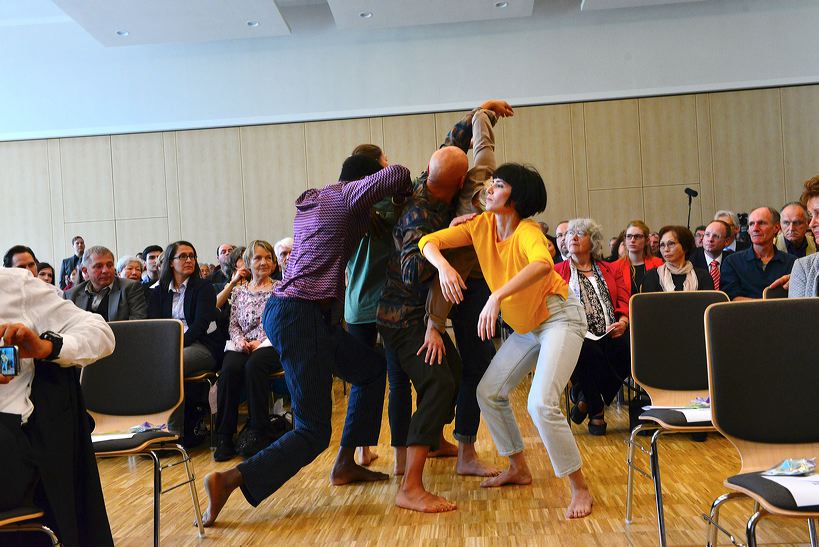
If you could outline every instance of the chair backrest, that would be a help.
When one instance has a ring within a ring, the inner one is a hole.
[[[703,319],[706,308],[711,304],[730,301],[725,293],[717,291],[692,291],[688,292],[666,292],[635,294],[630,301],[632,375],[635,381],[648,392],[654,405],[687,405],[694,397],[707,395],[708,385]]]
[[[819,298],[794,299],[739,302],[710,306],[706,312],[705,322],[713,424],[738,448],[743,460],[743,472],[766,468],[788,457],[817,457],[819,453]]]
[[[130,417],[143,417],[153,423],[166,423],[168,415],[183,401],[182,373],[183,329],[181,321],[170,319],[151,319],[114,322],[108,323],[115,335],[116,346],[113,354],[82,369],[81,384],[87,409],[97,422],[96,432],[107,432],[114,423],[136,425]],[[102,428],[101,419],[106,425]],[[165,419],[161,422],[153,421]]]
[[[777,299],[788,298],[788,291],[781,286],[774,288],[767,287],[763,290],[762,297],[764,299]]]

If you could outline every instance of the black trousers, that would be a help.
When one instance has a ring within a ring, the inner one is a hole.
[[[239,406],[243,386],[247,399],[250,428],[265,432],[268,423],[269,379],[270,372],[282,369],[277,352],[271,347],[261,347],[249,354],[226,350],[217,384],[217,434],[230,437],[236,432]]]
[[[604,405],[609,404],[619,390],[625,378],[629,376],[630,368],[630,348],[628,332],[618,338],[612,338],[608,336],[596,341],[584,339],[580,355],[572,379],[572,384],[579,384],[584,398],[587,402],[590,416],[596,415],[603,411]]]
[[[2,473],[2,487],[0,487],[0,511],[5,511],[33,504],[34,489],[38,475],[34,464],[32,450],[28,439],[21,425],[21,415],[0,413],[0,473]]]
[[[416,412],[411,417],[405,446],[419,445],[428,446],[433,450],[438,449],[442,428],[453,419],[455,402],[460,381],[462,367],[460,358],[454,345],[446,333],[442,335],[446,350],[446,356],[441,364],[425,364],[423,355],[416,355],[423,342],[426,328],[422,322],[403,329],[397,329],[379,326],[379,330],[384,340],[387,351],[393,353],[415,388],[417,396]]]

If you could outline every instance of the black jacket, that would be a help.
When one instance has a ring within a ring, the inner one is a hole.
[[[704,270],[709,271],[709,265],[705,257],[704,253],[704,249],[700,247],[695,249],[691,255],[689,259],[692,263],[695,268],[699,268]],[[724,250],[722,254],[722,260],[720,264],[724,263],[724,259],[735,251],[729,250]]]

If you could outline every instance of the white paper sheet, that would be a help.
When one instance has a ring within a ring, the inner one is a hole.
[[[799,507],[819,505],[819,475],[815,474],[809,476],[797,477],[771,476],[764,476],[765,479],[775,482],[788,489]]]
[[[133,437],[136,433],[113,433],[114,434],[91,435],[92,442],[98,442],[112,440],[125,439],[129,439]]]
[[[584,338],[589,339],[595,341],[599,340],[608,335],[613,329],[613,325],[610,325],[609,327],[604,334],[598,336],[593,334],[589,331],[588,330]]]
[[[710,407],[698,408],[679,407],[657,406],[650,406],[643,406],[643,410],[662,409],[675,410],[682,413],[685,416],[687,423],[706,422],[711,420],[711,411]]]

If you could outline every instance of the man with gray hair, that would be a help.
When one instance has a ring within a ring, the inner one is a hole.
[[[140,283],[127,279],[117,277],[114,262],[114,255],[108,248],[101,246],[93,246],[85,251],[81,264],[82,272],[89,280],[77,285],[66,294],[66,299],[71,300],[81,309],[99,314],[107,321],[142,319],[147,318],[147,307],[143,289]]]
[[[285,237],[275,243],[274,250],[279,267],[281,277],[283,277],[288,259],[293,249],[294,241],[293,237]]]
[[[725,241],[725,250],[738,251],[746,249],[751,245],[745,241],[738,241],[737,237],[740,231],[740,223],[738,214],[729,210],[720,210],[716,212],[713,220],[720,220],[728,224],[732,230]]]
[[[782,229],[775,239],[775,245],[779,250],[800,258],[816,253],[816,244],[808,228],[810,217],[805,206],[799,202],[789,202],[780,211]]]

